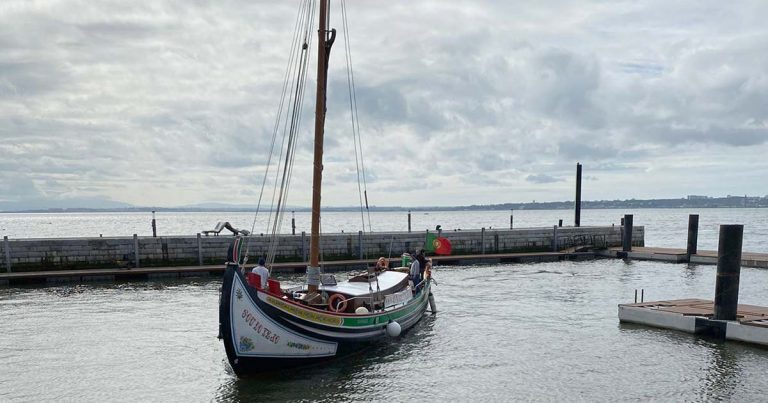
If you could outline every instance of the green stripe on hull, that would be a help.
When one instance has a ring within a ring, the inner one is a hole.
[[[343,323],[342,327],[363,327],[387,323],[391,320],[395,320],[408,315],[417,310],[425,303],[429,292],[428,287],[425,287],[422,291],[418,299],[409,306],[390,312],[384,312],[379,315],[359,318],[355,317],[345,317]]]

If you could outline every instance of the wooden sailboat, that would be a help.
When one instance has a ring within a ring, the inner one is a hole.
[[[372,343],[397,340],[401,333],[415,325],[423,316],[428,303],[434,304],[430,291],[431,282],[429,270],[425,271],[423,281],[413,285],[405,267],[395,271],[386,266],[373,269],[343,282],[336,282],[332,275],[322,274],[320,267],[320,216],[326,91],[328,58],[336,31],[328,29],[328,14],[329,0],[320,0],[319,12],[315,136],[310,254],[306,286],[284,291],[273,279],[266,289],[262,289],[259,282],[248,281],[252,273],[242,274],[238,244],[234,246],[223,278],[219,314],[219,333],[224,343],[229,363],[238,375],[276,370],[312,364],[364,348]]]

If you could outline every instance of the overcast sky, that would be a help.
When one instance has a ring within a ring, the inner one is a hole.
[[[768,1],[543,1],[349,0],[347,7],[370,204],[385,206],[461,205],[574,199],[575,163],[584,165],[583,199],[671,198],[689,195],[768,195]],[[33,207],[71,205],[104,206],[114,202],[145,206],[175,206],[209,202],[254,204],[263,173],[299,2],[295,0],[64,1],[4,0],[0,4],[0,203]],[[357,188],[344,63],[344,45],[339,37],[331,58],[323,204],[338,206],[357,204]],[[310,79],[305,111],[289,204],[309,206],[315,78]],[[332,0],[332,27],[341,28],[338,0]]]

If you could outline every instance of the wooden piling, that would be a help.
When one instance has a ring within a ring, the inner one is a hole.
[[[721,225],[719,235],[717,272],[714,305],[714,314],[713,319],[718,320],[736,320],[739,292],[739,284],[741,263],[743,230],[743,225]]]
[[[513,211],[512,209],[510,216],[510,229],[513,229],[513,223],[514,219],[513,215]]]
[[[577,163],[576,178],[576,187],[575,204],[575,208],[574,223],[575,227],[580,227],[581,198],[582,174],[582,165],[579,163]]]
[[[622,249],[625,252],[630,252],[632,249],[632,239],[633,219],[633,215],[629,214],[624,215],[623,223],[624,227]]]
[[[562,219],[559,219],[558,223],[558,227],[562,227],[563,221]]]
[[[690,263],[690,256],[697,254],[697,238],[698,234],[699,214],[690,214],[689,217],[688,229],[687,246],[687,259]]]

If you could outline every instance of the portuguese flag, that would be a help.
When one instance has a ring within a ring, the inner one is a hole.
[[[452,246],[450,242],[447,238],[443,237],[439,237],[433,234],[428,233],[426,238],[425,247],[426,252],[432,252],[439,255],[450,255]]]

